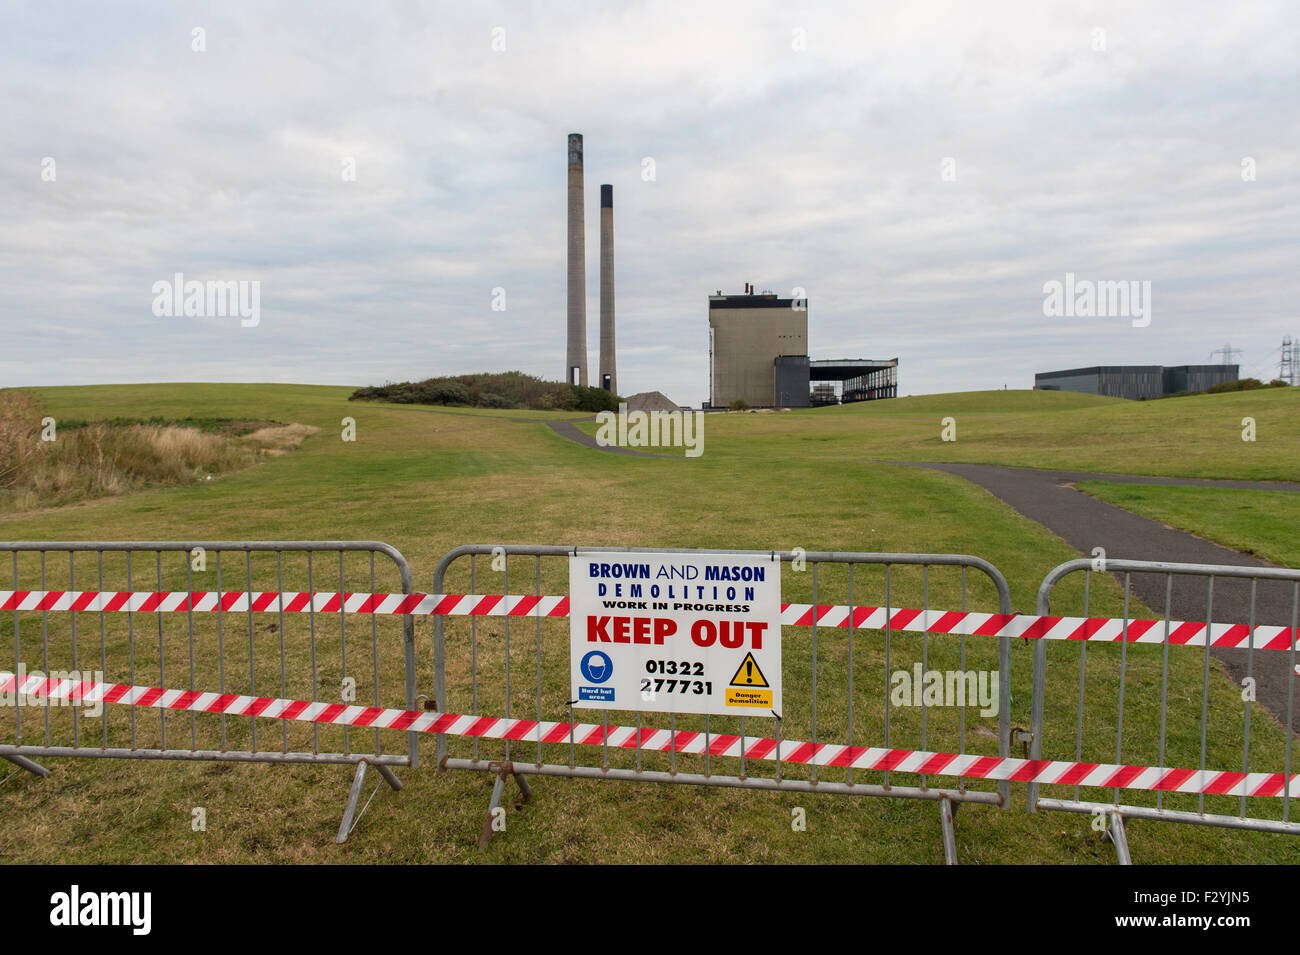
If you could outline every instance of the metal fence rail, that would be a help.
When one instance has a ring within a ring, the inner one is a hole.
[[[507,778],[514,778],[527,799],[526,774],[755,789],[928,799],[939,802],[945,859],[957,859],[952,814],[963,801],[1007,807],[1010,784],[957,779],[955,786],[935,787],[925,777],[899,785],[889,772],[774,764],[710,753],[709,739],[727,735],[750,736],[901,747],[910,738],[923,750],[937,741],[967,753],[980,706],[895,708],[890,704],[891,676],[901,669],[975,669],[997,677],[996,730],[980,725],[984,736],[996,740],[998,756],[1009,755],[1010,638],[935,637],[889,630],[867,634],[852,628],[817,626],[815,613],[810,628],[787,628],[784,645],[785,705],[781,718],[625,713],[623,719],[637,730],[633,747],[584,746],[538,740],[518,742],[436,737],[439,768],[487,771],[496,775],[480,845],[486,845]],[[574,722],[569,690],[569,620],[542,617],[454,618],[434,617],[435,699],[440,712]],[[1001,573],[985,560],[962,555],[717,550],[697,553],[761,554],[788,564],[805,563],[805,572],[783,574],[784,599],[859,606],[916,607],[967,605],[968,599],[1010,614],[1010,591]],[[436,567],[432,593],[567,593],[568,556],[594,550],[654,553],[640,548],[579,548],[555,545],[466,545],[450,551]],[[661,725],[672,732],[694,731],[706,737],[702,754],[643,749],[641,731]],[[455,588],[447,583],[452,572],[464,576]],[[609,726],[609,711],[600,711],[603,725]]]
[[[256,612],[219,607],[213,613],[36,609],[0,613],[0,648],[11,647],[0,667],[30,674],[100,674],[111,682],[254,696],[268,694],[305,700],[416,707],[414,619],[373,614]],[[0,579],[14,590],[198,592],[374,591],[412,592],[412,573],[403,555],[388,544],[368,541],[224,541],[74,542],[0,542]],[[207,715],[107,706],[94,715],[83,706],[56,706],[53,702],[0,708],[0,757],[38,775],[48,772],[37,761],[44,757],[63,757],[355,765],[355,774],[337,839],[342,843],[350,832],[368,765],[375,766],[392,789],[402,788],[391,767],[418,765],[417,734],[408,733],[405,747],[390,748],[377,730],[258,721],[255,716]]]
[[[1137,763],[1160,768],[1197,766],[1202,773],[1240,763],[1242,774],[1281,762],[1286,780],[1291,778],[1296,718],[1297,657],[1294,638],[1281,650],[1255,649],[1256,626],[1291,626],[1293,635],[1300,618],[1300,570],[1140,561],[1077,559],[1049,571],[1038,592],[1037,613],[1048,615],[1057,585],[1072,574],[1083,572],[1082,615],[1088,617],[1092,572],[1120,575],[1124,591],[1123,640],[1117,643],[1079,641],[1077,653],[1059,641],[1035,641],[1031,757],[1038,760],[1048,748],[1053,758]],[[1115,788],[1108,802],[1103,789],[1090,799],[1075,785],[1066,796],[1046,798],[1034,782],[1028,787],[1027,808],[1092,813],[1104,826],[1122,863],[1131,862],[1124,819],[1134,818],[1300,835],[1300,823],[1292,821],[1290,786],[1278,799],[1249,800],[1248,796],[1185,795],[1160,791],[1144,802],[1135,790]],[[1252,751],[1251,721],[1258,690],[1267,687],[1273,701],[1285,700],[1286,737],[1281,753]],[[1247,623],[1245,649],[1211,648],[1208,638],[1200,647],[1179,647],[1179,620],[1201,622],[1208,629],[1216,619]],[[1153,608],[1164,605],[1164,625],[1160,643],[1129,643],[1129,594],[1136,592]],[[1237,685],[1235,689],[1210,678],[1212,656],[1225,666]],[[1159,735],[1154,740],[1132,732],[1125,734],[1127,724],[1154,725],[1158,716]],[[1077,690],[1052,689],[1070,681],[1077,682]]]

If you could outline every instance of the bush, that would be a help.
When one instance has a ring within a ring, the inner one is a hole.
[[[574,401],[572,406],[575,410],[589,412],[618,411],[620,400],[618,396],[601,388],[571,385]]]
[[[599,388],[572,386],[564,382],[548,381],[516,371],[493,374],[476,374],[431,378],[416,382],[386,383],[381,386],[368,386],[356,389],[349,400],[374,400],[406,404],[467,405],[485,408],[594,411],[617,410],[619,398]]]
[[[730,403],[729,410],[734,411],[745,411],[749,409],[749,406],[745,400],[739,398]]]
[[[1233,381],[1224,382],[1211,386],[1206,390],[1206,394],[1215,394],[1259,389],[1264,387],[1263,383],[1255,378],[1246,378]]]

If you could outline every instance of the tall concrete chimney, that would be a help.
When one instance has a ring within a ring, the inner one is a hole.
[[[567,340],[565,380],[570,384],[588,385],[585,301],[585,253],[583,139],[581,134],[571,133],[568,138],[568,208],[567,212],[568,248],[567,273]]]
[[[601,187],[600,229],[600,325],[599,386],[617,395],[615,328],[615,312],[612,186],[604,183]]]

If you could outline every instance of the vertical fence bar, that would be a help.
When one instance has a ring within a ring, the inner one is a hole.
[[[511,716],[511,658],[509,616],[503,617],[503,625],[505,649],[505,715],[508,720]],[[509,594],[509,554],[504,554],[503,559],[503,575],[502,590],[503,594]],[[505,760],[509,762],[511,750],[510,742],[507,738],[505,742]]]
[[[1118,704],[1115,751],[1115,764],[1122,764],[1122,747],[1127,667],[1127,658],[1130,612],[1130,596],[1131,592],[1130,575],[1127,571],[1124,578],[1123,616]],[[1115,806],[1120,805],[1122,789],[1115,787],[1113,796]]]
[[[99,624],[101,659],[101,669],[104,674],[108,673],[105,622],[106,614],[100,612],[99,617]],[[98,590],[102,593],[104,589],[103,560],[103,550],[97,550],[98,582]],[[103,748],[108,749],[109,733],[109,718],[106,711],[101,719],[103,738]]]
[[[308,551],[307,557],[308,591],[312,596],[308,604],[310,653],[312,677],[312,692],[311,699],[313,703],[318,702],[319,679],[318,672],[316,636],[316,624],[313,555],[312,551]],[[319,754],[319,724],[312,722],[313,752]]]
[[[134,612],[128,609],[128,640],[130,685],[136,685],[134,634]],[[128,714],[130,721],[131,749],[137,749],[136,730],[136,718],[135,707],[128,707]],[[128,594],[134,592],[132,577],[132,553],[127,550],[126,557],[127,587]],[[48,744],[48,725],[47,727],[47,746]],[[132,605],[128,602],[128,608]]]
[[[217,612],[217,632],[219,692],[225,694],[224,661],[224,607],[221,564],[222,552],[217,549],[215,562],[216,570]],[[228,746],[226,716],[223,711],[219,717],[221,733],[221,752],[226,751]],[[313,655],[313,701],[316,687],[314,657]],[[313,723],[313,731],[316,731],[317,724]]]
[[[84,675],[79,673],[78,666],[77,631],[76,629],[77,613],[74,609],[70,614],[71,640],[72,669],[79,679],[85,679]],[[74,748],[79,748],[79,706],[72,706],[73,742]],[[69,578],[68,591],[76,591],[75,576],[75,553],[70,551],[68,555],[69,559]]]
[[[377,617],[372,605],[372,610],[370,614],[372,626],[372,676],[374,687],[373,705],[378,709],[380,705],[378,649]],[[375,571],[375,554],[373,550],[369,552],[369,591],[372,595],[376,592]],[[382,753],[382,745],[379,729],[375,729],[375,753]]]
[[[925,626],[922,632],[922,677],[923,681],[929,670],[928,663],[929,623],[928,576],[929,565],[922,565],[923,586],[922,617]],[[921,750],[928,750],[928,706],[925,692],[921,693],[922,712],[922,731]],[[928,779],[927,775],[920,775],[920,785],[922,789],[927,788]]]
[[[1290,816],[1289,812],[1291,799],[1289,782],[1292,774],[1292,751],[1295,734],[1295,689],[1297,677],[1296,647],[1300,640],[1300,581],[1293,586],[1293,600],[1288,667],[1288,682],[1285,759],[1284,778],[1288,783],[1283,795],[1283,821],[1289,821]]]
[[[967,705],[969,701],[963,698],[962,704],[959,708],[959,752],[966,753],[966,715]],[[959,668],[964,682],[966,671],[966,636],[964,632],[960,637],[959,648]],[[966,569],[964,565],[961,569],[961,586],[960,611],[964,613],[966,609]],[[957,784],[959,790],[964,789],[964,777],[958,777]]]
[[[19,610],[15,602],[13,613],[14,641],[14,673],[16,677],[22,671]],[[22,746],[22,721],[21,717],[22,707],[15,705],[15,745]],[[19,587],[18,562],[18,551],[12,552],[13,590],[17,591]],[[15,693],[15,704],[19,702]],[[107,727],[106,718],[104,723],[105,731]]]
[[[1214,576],[1210,575],[1208,584],[1206,624],[1207,632],[1203,656],[1202,693],[1202,705],[1200,735],[1200,757],[1199,768],[1203,773],[1206,768],[1207,736],[1210,656],[1210,643],[1209,634],[1213,619],[1213,608]],[[1205,797],[1203,792],[1198,795],[1198,812],[1203,814]]]
[[[285,637],[283,571],[282,566],[282,551],[276,549],[277,611],[281,677],[281,698],[288,698],[286,664]],[[287,736],[288,722],[282,719],[282,753],[288,753],[288,740]],[[374,589],[373,582],[373,554],[372,557],[372,593]],[[379,682],[376,678],[376,688]]]
[[[471,644],[472,648],[471,657],[472,703],[471,714],[479,715],[478,691],[477,616],[471,616]],[[477,593],[476,582],[476,555],[470,555],[470,585],[469,592],[473,594]],[[480,746],[478,737],[473,738],[473,759],[477,762],[480,758]],[[442,626],[440,617],[437,625]]]
[[[1247,679],[1254,683],[1253,670],[1257,589],[1258,579],[1252,577],[1249,616],[1249,640],[1247,650]],[[1242,755],[1242,774],[1249,773],[1249,762],[1251,723],[1251,707],[1252,695],[1247,695],[1245,702],[1243,750]],[[1246,796],[1244,788],[1240,800],[1240,812],[1243,819],[1246,814]],[[1288,724],[1287,732],[1289,737],[1293,729]]]
[[[253,602],[252,593],[253,574],[251,564],[251,551],[245,550],[245,571],[246,575],[245,584],[247,603],[246,615],[248,624],[249,670],[250,681],[249,686],[249,696],[256,696],[255,674],[254,615],[252,609]],[[257,752],[257,719],[253,716],[249,717],[250,724],[251,752]],[[340,564],[343,556],[340,552]]]
[[[542,656],[542,619],[535,604],[534,611],[536,630],[536,718],[538,723],[542,723],[543,715],[542,699],[543,693]],[[541,555],[536,555],[535,560],[535,578],[534,595],[539,598],[542,596],[541,571]],[[540,767],[543,763],[543,750],[540,730],[539,729],[537,744],[537,757],[536,764]],[[640,765],[640,734],[638,729],[638,745],[636,757],[639,771]]]
[[[42,671],[48,677],[50,671],[48,655],[48,611],[42,609]],[[49,746],[51,742],[50,715],[50,706],[42,706],[43,713],[45,746]],[[40,554],[41,582],[42,591],[48,591],[46,560],[46,551],[42,550]]]
[[[1171,618],[1172,590],[1173,574],[1166,574],[1165,614],[1162,645],[1160,729],[1158,762],[1161,769],[1165,768],[1168,684]],[[1163,792],[1157,792],[1157,808],[1163,808]]]
[[[347,660],[346,629],[346,615],[345,608],[346,592],[344,558],[343,552],[339,550],[339,608],[342,682],[348,678]],[[343,731],[344,745],[343,749],[344,753],[351,753],[349,727],[344,724]]]
[[[848,729],[846,742],[849,747],[853,747],[854,729],[854,657],[856,608],[854,593],[854,563],[850,562],[848,566],[848,602],[849,606],[848,625],[848,652],[847,719]],[[846,780],[849,785],[853,785],[853,769],[851,765],[847,769]]]
[[[193,612],[193,552],[184,552],[183,559],[185,564],[187,597],[186,602],[187,636],[188,645],[189,677],[188,689],[191,693],[195,691],[195,641]],[[191,750],[197,750],[197,713],[191,709],[190,713],[191,735]],[[104,614],[100,614],[101,622]]]
[[[155,612],[158,628],[158,644],[159,686],[164,687],[168,686],[165,669],[164,624],[162,612]],[[162,593],[164,589],[162,580],[161,563],[162,550],[156,550],[155,555],[156,585],[156,592]],[[166,708],[159,707],[160,725],[160,746],[163,750],[167,749],[166,734]],[[74,616],[74,655],[75,653],[75,613]]]
[[[883,697],[887,702],[890,698],[892,607],[891,584],[892,566],[886,562],[885,567],[885,635],[884,639],[885,653],[885,661],[884,674],[885,684]],[[887,704],[884,708],[884,748],[890,748],[890,725],[891,707]],[[887,769],[884,774],[884,787],[889,788],[890,773]]]
[[[812,615],[811,670],[811,742],[815,749],[818,742],[817,723],[817,686],[818,664],[818,628],[819,606],[818,575],[818,562],[814,561],[812,565],[812,599],[813,611]],[[817,766],[813,762],[810,777],[814,783],[817,779]]]
[[[1079,689],[1077,702],[1075,740],[1075,762],[1080,762],[1082,758],[1083,719],[1085,696],[1087,651],[1088,641],[1084,640],[1080,644]],[[1084,576],[1083,616],[1088,619],[1090,613],[1090,598],[1091,570],[1086,570]],[[1080,788],[1077,784],[1074,788],[1074,797],[1077,801],[1080,796]]]

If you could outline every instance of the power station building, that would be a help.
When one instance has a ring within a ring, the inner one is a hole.
[[[1152,366],[1096,366],[1035,374],[1035,390],[1060,390],[1137,400],[1145,400],[1183,392],[1203,392],[1213,385],[1238,380],[1239,365],[1214,365]]]
[[[897,360],[810,360],[808,353],[808,308],[806,299],[781,298],[771,292],[757,292],[747,283],[743,295],[724,295],[720,290],[709,298],[709,344],[710,396],[707,408],[724,409],[739,401],[750,407],[807,407],[813,405],[897,397]]]
[[[710,406],[724,408],[739,400],[752,407],[769,407],[777,405],[777,372],[782,371],[782,387],[790,391],[790,399],[807,398],[808,329],[806,304],[790,298],[779,298],[773,293],[751,294],[751,287],[747,285],[743,295],[724,295],[720,292],[709,297]],[[799,363],[781,359],[801,359],[805,375],[799,385]]]

